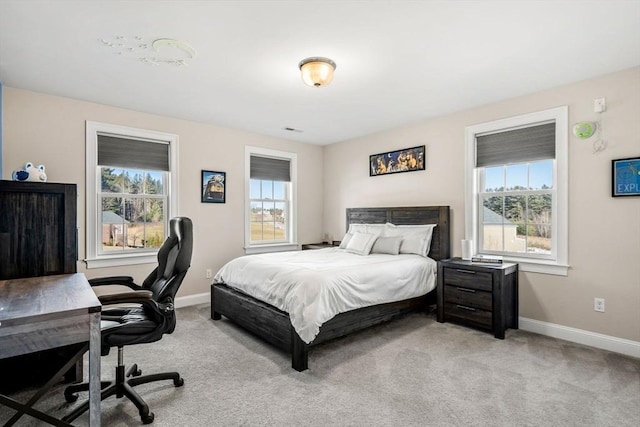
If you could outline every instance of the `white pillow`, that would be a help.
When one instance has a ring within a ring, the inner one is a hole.
[[[387,237],[381,236],[376,239],[370,253],[375,253],[397,255],[399,254],[400,247],[402,240],[401,236],[391,236]]]
[[[386,224],[350,224],[349,226],[348,233],[354,234],[356,232],[371,234],[378,236],[383,235],[386,229]]]
[[[403,242],[400,247],[400,253],[412,253],[427,257],[430,247],[433,230],[438,224],[410,225],[397,225],[387,222],[386,227],[385,235],[392,236],[402,236]]]
[[[366,233],[366,224],[350,224],[348,229],[347,233],[352,234],[356,232]]]
[[[422,256],[426,258],[428,254],[430,241],[425,239],[402,239],[399,252],[402,254],[414,254]]]
[[[342,239],[340,245],[339,244],[339,249],[346,249],[347,245],[352,237],[353,237],[353,234],[349,233],[346,233]]]
[[[376,240],[376,236],[372,234],[366,233],[355,232],[351,238],[348,242],[346,246],[346,251],[349,252],[361,255],[368,255],[370,252],[375,240]]]

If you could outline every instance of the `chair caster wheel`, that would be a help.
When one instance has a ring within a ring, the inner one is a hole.
[[[137,364],[134,364],[130,366],[126,373],[126,377],[136,377],[141,375],[142,373],[143,372],[139,369]]]
[[[154,419],[154,413],[150,412],[146,415],[141,416],[141,421],[142,419],[143,424],[149,424],[153,423]]]
[[[180,380],[174,381],[174,386],[176,387],[180,387],[184,385],[184,379],[182,378],[178,379]]]
[[[71,403],[77,401],[79,396],[76,394],[68,394],[70,395],[65,394],[65,398],[66,402]]]

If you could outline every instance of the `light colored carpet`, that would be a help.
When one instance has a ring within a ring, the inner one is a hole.
[[[137,362],[145,373],[178,370],[186,382],[182,388],[174,388],[171,381],[136,387],[155,413],[155,426],[558,426],[640,426],[640,360],[523,331],[508,330],[506,340],[495,340],[492,335],[449,323],[436,323],[434,314],[415,314],[311,349],[309,361],[310,370],[300,373],[290,368],[290,357],[237,327],[228,320],[211,321],[209,304],[178,309],[178,329],[157,343],[126,347],[125,363]],[[111,398],[103,402],[102,424],[109,427],[141,425],[136,409],[129,401]],[[36,407],[61,416],[73,405],[64,403],[61,385],[56,387]],[[103,378],[113,378],[116,350],[102,360]],[[0,407],[0,423],[5,422],[13,412]],[[25,416],[16,425],[31,426],[40,424]],[[76,419],[76,425],[88,425],[88,415]]]

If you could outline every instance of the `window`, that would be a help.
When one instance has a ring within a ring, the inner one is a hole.
[[[164,242],[168,228],[168,221],[177,211],[176,191],[177,139],[175,135],[92,122],[87,122],[86,146],[87,150],[87,268],[155,262],[157,251]]]
[[[479,254],[500,255],[506,259],[519,262],[522,270],[565,275],[567,270],[567,107],[561,107],[540,112],[472,126],[466,129],[466,227],[465,238],[475,241],[474,252]]]
[[[246,175],[247,187],[246,192],[245,249],[247,253],[297,249],[296,234],[296,211],[295,198],[296,154],[252,147],[246,147]]]

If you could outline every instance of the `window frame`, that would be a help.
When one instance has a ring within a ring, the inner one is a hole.
[[[108,134],[120,137],[169,144],[169,169],[165,183],[167,190],[167,200],[165,208],[165,236],[167,231],[170,218],[177,215],[178,209],[178,135],[167,133],[90,121],[86,121],[86,257],[84,261],[88,269],[150,263],[157,262],[157,249],[140,251],[134,250],[124,253],[105,253],[97,246],[101,240],[101,210],[98,205],[101,199],[101,182],[98,161],[98,134]]]
[[[568,106],[563,106],[541,111],[473,125],[465,128],[465,239],[474,241],[473,254],[479,253],[478,248],[481,219],[479,213],[481,206],[479,202],[480,188],[480,168],[475,167],[476,153],[476,135],[489,133],[493,133],[531,126],[547,122],[555,122],[555,144],[556,154],[553,171],[554,177],[553,187],[556,195],[552,197],[552,237],[554,244],[551,257],[527,256],[515,256],[511,253],[502,255],[505,261],[519,262],[520,270],[533,272],[567,276],[569,267],[568,260]]]
[[[250,254],[282,251],[299,250],[300,246],[297,241],[297,154],[294,153],[249,146],[245,146],[245,243],[244,248],[246,254]],[[251,179],[250,175],[252,155],[260,157],[268,157],[287,160],[290,162],[290,175],[291,180],[285,188],[285,192],[288,186],[288,199],[287,234],[289,238],[286,242],[268,243],[251,243],[251,200],[250,185]]]

